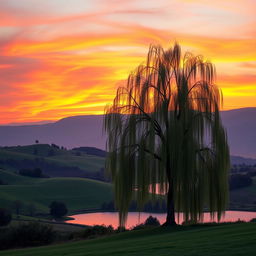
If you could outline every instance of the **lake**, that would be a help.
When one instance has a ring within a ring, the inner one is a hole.
[[[75,218],[73,220],[65,221],[68,223],[80,224],[89,225],[111,225],[115,228],[119,227],[118,226],[118,212],[99,212],[95,213],[78,214],[69,217]],[[142,223],[151,215],[159,220],[161,224],[165,222],[166,214],[162,213],[150,213],[140,212],[142,213],[134,212],[129,212],[127,221],[126,228],[131,228],[135,226],[140,223]],[[253,218],[256,218],[256,212],[236,211],[226,211],[225,216],[221,220],[221,222],[233,222],[238,220],[249,221]],[[209,213],[205,213],[203,222],[207,222],[216,221],[216,219],[212,220]],[[180,215],[179,223],[180,225],[183,221],[182,215]]]

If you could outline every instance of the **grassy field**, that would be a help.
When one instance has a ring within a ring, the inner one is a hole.
[[[82,241],[43,247],[4,251],[0,252],[0,256],[35,256],[48,256],[52,255],[57,256],[64,256],[109,255],[118,255],[127,256],[135,255],[156,256],[154,255],[164,256],[168,255],[175,256],[198,256],[202,255],[207,256],[211,255],[218,256],[235,256],[244,255],[248,256],[255,255],[256,245],[256,223],[242,223],[240,224],[230,224],[214,226],[188,227],[166,228],[153,228],[149,230],[141,230],[122,233],[103,238],[91,240]]]
[[[61,201],[65,203],[69,209],[69,213],[73,213],[78,210],[99,208],[103,202],[107,202],[112,200],[112,189],[110,184],[98,181],[88,179],[80,178],[29,178],[20,176],[13,174],[9,174],[10,177],[17,183],[19,178],[21,183],[14,185],[2,185],[0,188],[0,203],[1,207],[12,208],[12,205],[15,200],[19,200],[23,202],[24,206],[22,212],[26,211],[26,205],[33,203],[36,208],[36,212],[45,213],[49,212],[48,206],[53,201]],[[1,170],[1,174],[8,175]]]

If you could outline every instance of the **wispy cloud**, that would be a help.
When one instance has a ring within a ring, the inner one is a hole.
[[[176,1],[164,0],[155,1],[151,0],[132,1],[110,0],[85,1],[79,0],[68,1],[60,0],[51,1],[15,0],[1,0],[0,5],[0,118],[0,123],[18,122],[57,119],[68,115],[85,114],[96,114],[103,113],[104,106],[112,101],[118,84],[126,79],[130,71],[145,60],[149,44],[161,44],[165,47],[172,45],[174,41],[178,41],[182,46],[183,50],[188,50],[196,54],[201,54],[216,64],[218,77],[217,81],[223,91],[225,108],[256,106],[256,74],[255,70],[256,56],[255,46],[256,42],[256,20],[254,12],[256,5],[254,1],[233,0],[231,5],[219,0],[213,1],[191,0]]]

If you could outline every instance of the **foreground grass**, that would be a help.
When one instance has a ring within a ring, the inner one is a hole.
[[[127,232],[103,238],[92,240],[73,242],[51,246],[15,250],[1,251],[0,255],[17,256],[51,256],[49,255],[60,256],[107,255],[120,255],[124,256],[129,255],[170,255],[174,256],[187,255],[192,256],[205,255],[203,256],[212,255],[244,255],[249,256],[255,254],[256,246],[256,223],[242,223],[240,224],[232,224],[212,226],[187,227],[165,228],[154,228],[147,230],[143,230]]]

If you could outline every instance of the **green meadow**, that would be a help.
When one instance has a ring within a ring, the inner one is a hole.
[[[86,209],[97,209],[101,207],[102,203],[112,201],[112,189],[109,183],[98,181],[94,179],[83,178],[83,176],[98,173],[104,166],[105,158],[94,155],[90,155],[80,151],[69,150],[55,146],[46,144],[35,144],[35,145],[8,147],[0,147],[0,180],[8,185],[1,185],[0,190],[0,206],[12,209],[14,201],[18,200],[22,202],[23,206],[20,212],[27,214],[26,206],[33,204],[36,208],[36,213],[42,213],[44,214],[49,212],[48,206],[53,201],[61,201],[65,203],[69,211],[69,214]],[[35,178],[18,175],[19,170],[23,168],[34,168],[39,167],[43,173],[54,177],[48,178]]]
[[[48,213],[49,211],[48,205],[53,201],[63,201],[67,206],[70,214],[79,210],[100,208],[103,202],[107,202],[112,200],[112,191],[111,184],[99,181],[82,178],[66,178],[62,177],[54,178],[33,178],[25,177],[4,171],[0,170],[1,177],[5,177],[7,181],[12,181],[14,185],[2,185],[0,189],[0,203],[2,207],[12,208],[12,205],[15,200],[19,200],[23,202],[24,206],[22,211],[26,210],[26,206],[32,203],[36,206],[36,211],[42,213]]]

